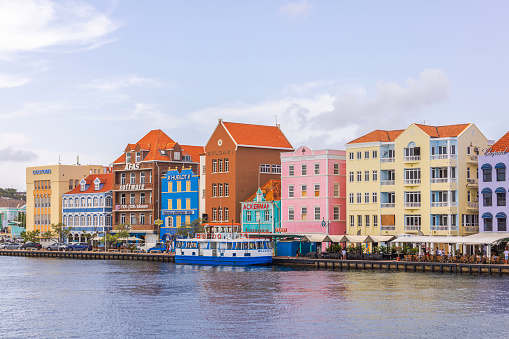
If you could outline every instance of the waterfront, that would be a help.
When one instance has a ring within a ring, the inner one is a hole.
[[[467,337],[486,335],[507,336],[509,329],[506,319],[509,315],[509,281],[508,277],[421,273],[354,271],[338,271],[276,267],[230,267],[184,266],[161,262],[97,261],[12,257],[0,257],[0,280],[2,288],[2,302],[0,308],[0,332],[3,337],[71,338],[110,337],[324,337],[388,337],[436,337],[440,336]]]

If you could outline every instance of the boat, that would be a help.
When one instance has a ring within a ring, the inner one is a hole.
[[[210,265],[226,265],[237,266],[260,265],[268,265],[272,263],[272,245],[270,240],[258,238],[250,238],[247,233],[238,232],[238,226],[222,224],[221,226],[213,225],[205,225],[205,233],[197,233],[194,238],[188,239],[176,239],[175,262],[179,264]]]

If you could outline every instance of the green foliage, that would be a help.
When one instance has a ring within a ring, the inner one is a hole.
[[[116,245],[120,244],[123,240],[123,239],[127,239],[129,236],[129,231],[132,227],[128,224],[120,224],[115,227],[116,232],[112,234],[108,233],[107,233],[105,237],[101,238],[100,243],[105,244],[105,248],[107,249],[109,244],[110,245]]]
[[[347,247],[347,252],[351,254],[352,254],[355,252],[355,248],[354,245],[350,245],[352,246]]]
[[[3,189],[5,188],[0,188],[0,196],[2,197],[6,197],[14,199],[19,199],[25,201],[26,201],[26,193],[24,192],[17,192],[17,190],[13,188],[9,188]]]
[[[342,250],[342,246],[339,244],[333,244],[327,248],[327,252],[332,253],[340,253]]]
[[[53,237],[53,233],[49,230],[47,231],[42,233],[41,236],[42,237],[47,239],[51,239]]]
[[[72,227],[68,226],[67,226],[61,222],[60,222],[56,224],[52,224],[51,227],[57,238],[59,244],[60,243],[65,243],[69,236],[72,230]]]
[[[25,231],[21,232],[20,236],[22,237],[25,242],[36,242],[37,237],[40,235],[40,230],[36,230],[32,231]]]
[[[177,228],[176,234],[184,238],[188,237],[190,238],[194,238],[196,233],[204,233],[205,231],[201,218],[197,218],[190,223],[184,225]]]
[[[382,245],[383,246],[378,246],[379,250],[378,254],[379,253],[386,253],[387,251],[387,247]]]
[[[414,248],[409,248],[408,250],[408,254],[415,255],[418,253],[418,248],[416,247]]]

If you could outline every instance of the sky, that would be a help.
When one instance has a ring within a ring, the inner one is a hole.
[[[509,92],[509,43],[509,1],[423,1],[259,0],[255,1],[219,0],[212,1],[134,0],[57,1],[51,0],[0,0],[0,183],[0,187],[26,190],[25,167],[56,164],[76,164],[78,155],[81,164],[110,164],[120,156],[128,143],[135,143],[151,130],[159,128],[179,144],[205,145],[221,117],[225,121],[270,125],[278,124],[295,149],[304,145],[316,149],[344,149],[346,143],[375,129],[404,129],[414,122],[435,125],[475,123],[488,139],[496,140],[509,130],[509,120],[504,101]]]

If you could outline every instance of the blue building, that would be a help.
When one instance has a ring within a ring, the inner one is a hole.
[[[270,233],[281,232],[281,181],[277,180],[269,180],[267,183],[257,190],[258,191],[244,202],[241,202],[242,220],[242,231],[249,233]]]
[[[113,173],[107,173],[105,174],[93,174],[81,180],[79,185],[72,190],[62,195],[62,223],[67,226],[72,227],[71,233],[74,241],[82,241],[82,233],[92,233],[102,234],[112,229],[112,197]]]
[[[172,239],[176,232],[178,227],[189,224],[199,217],[199,175],[194,173],[191,168],[183,168],[180,172],[176,169],[171,169],[162,177],[161,188],[161,219],[163,223],[160,228],[160,239],[164,242]]]

